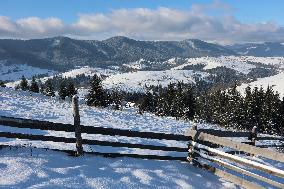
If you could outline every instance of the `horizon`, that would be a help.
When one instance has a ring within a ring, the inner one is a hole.
[[[64,0],[59,2],[54,0],[42,2],[34,0],[20,1],[22,0],[10,0],[12,1],[2,3],[0,10],[0,38],[23,39],[49,38],[59,36],[69,37],[75,39],[100,40],[116,36],[125,36],[136,40],[159,41],[178,41],[186,39],[199,39],[204,41],[222,44],[237,44],[257,42],[268,42],[284,41],[284,22],[281,18],[284,16],[280,7],[284,7],[284,2],[279,0],[272,3],[267,0],[258,1],[252,0],[248,2],[243,0],[239,1],[225,0],[191,0],[193,1],[183,0],[177,2],[162,0],[158,0],[154,2],[147,0],[142,2],[138,1],[123,0],[117,1],[111,0],[106,2],[102,1],[89,1],[79,2]]]
[[[142,40],[133,38],[126,36],[122,36],[116,35],[118,36],[113,36],[102,39],[82,39],[74,37],[73,37],[61,35],[57,36],[50,37],[36,38],[29,39],[13,38],[0,38],[0,40],[18,40],[22,41],[37,40],[53,39],[58,38],[66,38],[74,40],[85,41],[104,41],[109,39],[118,37],[122,37],[133,40],[138,41],[143,41],[148,42],[146,41],[157,42],[179,42],[189,40],[197,40],[202,41],[208,43],[220,45],[226,47],[226,46],[235,45],[254,44],[274,43],[282,43],[284,40],[274,41],[253,42],[234,43],[228,44],[221,44],[216,42],[212,42],[195,38],[190,38],[178,40]]]

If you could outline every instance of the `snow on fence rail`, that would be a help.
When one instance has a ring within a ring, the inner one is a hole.
[[[270,185],[279,188],[284,188],[284,171],[274,167],[270,166],[238,156],[230,154],[219,149],[215,149],[202,144],[199,142],[208,142],[216,144],[223,147],[230,148],[248,153],[251,155],[256,155],[280,162],[284,163],[284,154],[274,151],[260,148],[253,146],[254,142],[257,137],[256,133],[252,133],[247,136],[251,137],[252,134],[256,134],[250,139],[253,141],[250,145],[237,142],[224,138],[224,136],[228,136],[228,131],[223,137],[220,133],[225,131],[219,131],[218,136],[212,135],[216,132],[210,129],[206,134],[204,129],[197,130],[197,128],[194,128],[187,131],[186,135],[191,137],[192,139],[189,143],[189,153],[188,160],[194,165],[210,171],[214,173],[214,174],[241,186],[245,188],[264,188],[263,186],[236,176],[230,173],[220,169],[215,166],[211,164],[202,163],[200,160],[204,159],[208,161],[216,164],[236,173],[242,174]],[[259,175],[244,169],[244,165],[248,167],[268,175],[266,176]],[[269,176],[274,175],[276,180],[267,178],[269,174]],[[269,137],[268,139],[283,139],[278,137],[276,138]]]

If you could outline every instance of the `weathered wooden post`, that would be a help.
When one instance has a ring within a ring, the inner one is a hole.
[[[251,135],[251,139],[252,145],[256,146],[255,145],[255,144],[257,137],[257,126],[255,126],[252,128]]]
[[[189,144],[189,152],[187,160],[191,162],[190,163],[195,166],[198,166],[198,162],[196,158],[198,157],[198,154],[194,151],[199,149],[194,148],[194,147],[190,142]],[[193,122],[192,127],[191,129],[197,131],[197,126],[195,122],[194,124]],[[193,142],[195,139],[195,137],[193,137],[192,140]]]
[[[74,121],[75,132],[76,142],[76,147],[77,153],[76,151],[76,156],[80,156],[83,155],[82,139],[81,134],[80,118],[79,109],[78,96],[76,95],[75,94],[72,98],[73,113]]]

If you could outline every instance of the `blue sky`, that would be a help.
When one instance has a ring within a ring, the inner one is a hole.
[[[52,16],[60,18],[66,22],[72,22],[76,20],[76,16],[81,13],[92,13],[107,12],[113,9],[130,8],[149,8],[154,9],[160,7],[166,7],[178,9],[189,9],[192,4],[203,4],[212,2],[212,0],[5,0],[1,2],[0,11],[0,15],[4,15],[16,19],[24,17],[35,16],[43,18]],[[223,0],[222,2],[226,3],[234,9],[234,15],[240,20],[246,22],[256,22],[269,21],[269,20],[277,22],[282,25],[284,25],[284,0],[279,0]]]
[[[189,0],[80,0],[2,0],[0,6],[0,38],[33,38],[50,37],[58,35],[62,35],[73,36],[79,38],[105,38],[114,35],[125,35],[138,39],[177,40],[185,38],[198,38],[210,41],[220,41],[222,38],[222,43],[245,42],[250,41],[271,40],[283,40],[284,12],[283,10],[284,4],[283,0]],[[177,21],[167,18],[166,14],[172,14],[177,16]],[[206,29],[208,34],[203,32],[198,35],[198,29]],[[126,25],[124,22],[134,22],[138,25],[131,24]],[[125,28],[120,27],[115,23],[120,23]],[[245,35],[238,38],[232,35]],[[163,27],[156,27],[160,22]],[[150,22],[152,18],[158,23]],[[214,34],[209,36],[210,32]],[[256,37],[253,32],[257,33]],[[142,7],[144,11],[140,11]]]

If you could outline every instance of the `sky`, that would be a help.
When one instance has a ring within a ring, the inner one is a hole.
[[[114,36],[121,35],[140,40],[180,40],[194,38],[224,44],[271,41],[284,41],[284,0],[179,0],[2,0],[0,3],[0,38],[17,38],[24,39],[52,37],[61,35],[81,39],[96,39],[100,40]]]

